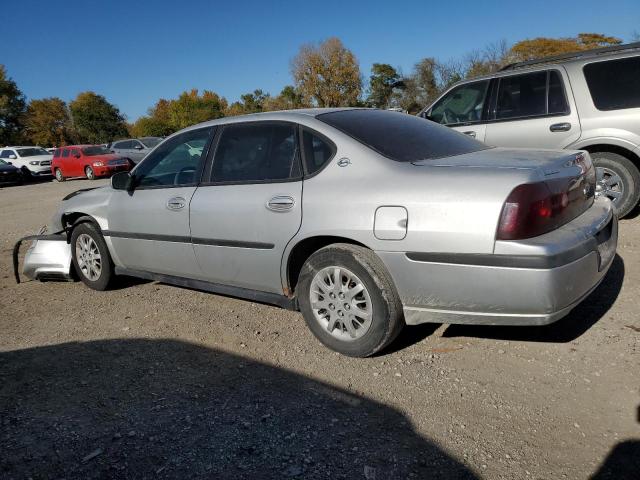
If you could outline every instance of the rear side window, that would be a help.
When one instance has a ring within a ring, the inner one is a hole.
[[[502,119],[543,115],[546,113],[546,90],[547,72],[537,72],[535,73],[505,77],[500,79],[497,97],[496,112],[496,119]]]
[[[584,66],[584,73],[594,105],[598,110],[605,111],[640,107],[640,56],[615,60],[592,63]]]
[[[306,129],[303,129],[302,137],[304,160],[307,174],[312,175],[323,167],[333,156],[335,152],[335,148],[329,141],[314,133]]]
[[[297,144],[296,127],[292,124],[280,124],[262,122],[246,124],[233,124],[225,126],[222,132],[214,158],[212,182],[255,182],[284,180],[300,178],[301,172]]]
[[[64,149],[62,153],[62,158],[67,158],[69,156],[70,150],[68,149]]]
[[[449,128],[419,117],[398,112],[368,109],[354,109],[327,113],[318,115],[318,119],[343,132],[381,154],[393,160],[404,162],[433,159],[469,153],[489,148],[488,146],[468,136]]]

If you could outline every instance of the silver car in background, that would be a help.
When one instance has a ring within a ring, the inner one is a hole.
[[[434,322],[503,325],[543,325],[562,318],[600,283],[614,259],[617,241],[617,219],[609,199],[595,196],[595,173],[588,152],[491,148],[454,130],[402,113],[365,109],[311,109],[225,118],[190,127],[169,137],[131,172],[113,175],[110,186],[77,192],[64,199],[48,230],[64,232],[57,240],[37,241],[26,255],[24,272],[33,279],[69,274],[69,263],[87,286],[99,290],[107,289],[117,274],[134,276],[301,310],[311,331],[327,346],[349,356],[368,356],[380,351],[396,337],[404,325]]]
[[[612,200],[620,216],[628,214],[640,201],[640,42],[512,64],[492,75],[456,84],[418,115],[456,129],[488,144],[501,147],[548,148],[589,151],[597,169],[597,195],[604,195]]]
[[[162,138],[158,137],[140,137],[142,138],[119,140],[106,145],[112,152],[130,160],[135,164],[139,163],[146,155],[162,141]]]

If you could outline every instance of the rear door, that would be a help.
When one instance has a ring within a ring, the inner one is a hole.
[[[481,80],[481,81],[466,83],[453,88],[438,100],[434,104],[426,113],[426,117],[433,121],[443,124],[468,135],[480,141],[484,141],[486,129],[490,80]]]
[[[580,137],[581,129],[575,105],[572,96],[568,94],[565,69],[551,69],[551,70],[523,73],[498,78],[495,98],[493,98],[486,133],[485,143],[493,146],[561,149],[576,141]]]
[[[108,208],[108,229],[104,234],[109,237],[113,245],[115,254],[124,267],[129,269],[189,278],[197,277],[199,271],[195,258],[191,241],[189,223],[189,205],[200,178],[204,162],[215,128],[205,127],[178,134],[169,139],[144,162],[134,169],[135,188],[132,192],[114,191],[110,198]],[[189,151],[188,144],[196,144],[202,147],[196,155]]]
[[[282,294],[283,288],[280,272],[282,258],[285,247],[298,230],[301,223],[302,177],[297,126],[293,123],[264,121],[230,124],[223,127],[218,140],[211,170],[207,177],[208,182],[199,187],[191,202],[191,233],[196,257],[204,279],[213,282],[267,292]]]

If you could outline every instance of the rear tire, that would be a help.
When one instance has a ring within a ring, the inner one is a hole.
[[[93,170],[90,166],[86,166],[88,167],[85,167],[85,174],[87,179],[91,180],[95,180],[96,176],[95,177],[95,173]]]
[[[345,355],[355,357],[366,357],[375,354],[391,343],[398,335],[404,326],[402,304],[389,274],[380,260],[370,249],[350,244],[334,244],[316,251],[303,265],[296,291],[300,309],[310,330],[326,347]],[[336,282],[334,272],[338,272],[340,279]]]
[[[61,170],[62,169],[56,168],[54,172],[55,174],[55,179],[59,182],[64,182],[66,179],[63,174]]]
[[[637,205],[640,198],[640,172],[634,163],[627,158],[619,154],[610,152],[593,152],[591,156],[597,172],[597,187],[601,194],[611,199],[620,218],[624,217]]]
[[[90,223],[81,223],[74,228],[71,237],[72,260],[76,273],[80,278],[84,284],[93,289],[101,291],[107,290],[113,279],[115,277],[113,265],[107,246],[102,235],[94,225]]]

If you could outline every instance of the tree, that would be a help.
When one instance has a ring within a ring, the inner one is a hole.
[[[338,38],[332,37],[316,46],[310,44],[301,46],[299,53],[291,60],[291,72],[298,90],[305,102],[320,107],[335,107],[356,105],[360,96],[362,87],[358,62],[354,54],[344,46]]]
[[[576,37],[558,38],[551,38],[541,37],[520,41],[513,45],[508,54],[509,60],[511,62],[523,61],[537,59],[567,53],[620,44],[622,40],[617,38],[596,33],[579,33]]]
[[[69,144],[73,141],[73,134],[70,114],[66,103],[61,99],[56,97],[30,101],[24,119],[25,135],[33,144],[47,146],[57,146]]]
[[[260,89],[256,89],[254,92],[241,95],[241,101],[232,103],[229,107],[227,114],[230,115],[238,115],[251,113],[255,113],[263,111],[265,102],[270,98],[269,94],[264,92]]]
[[[95,144],[108,142],[127,135],[126,125],[123,116],[116,107],[107,101],[105,97],[90,91],[86,91],[79,94],[69,105],[72,117],[74,129],[77,133],[78,141]]]
[[[19,142],[21,130],[21,118],[25,111],[26,100],[23,94],[12,79],[8,77],[6,70],[4,65],[0,65],[0,145],[6,145]]]
[[[369,84],[369,94],[367,98],[367,103],[372,106],[378,108],[388,108],[389,103],[393,90],[394,85],[400,80],[400,76],[394,67],[388,64],[373,63],[371,70],[371,74]]]

